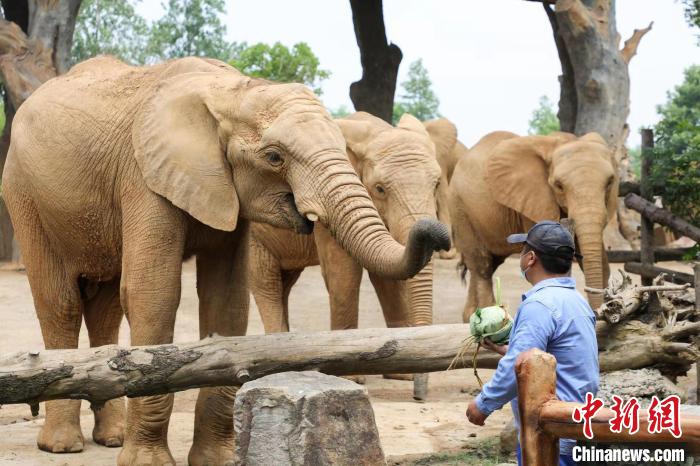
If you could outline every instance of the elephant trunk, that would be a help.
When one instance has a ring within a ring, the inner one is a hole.
[[[603,254],[603,235],[604,221],[597,222],[585,221],[578,221],[574,217],[576,235],[583,259],[583,268],[586,286],[599,289],[604,287],[604,278],[605,274],[603,269],[604,265],[602,254]],[[591,306],[595,311],[602,303],[602,295],[588,293],[588,300]],[[579,217],[586,218],[591,218],[581,214]]]
[[[416,275],[412,278],[408,279],[406,284],[407,296],[407,302],[409,309],[409,325],[414,326],[431,325],[433,318],[433,266],[431,261]]]
[[[294,184],[294,177],[289,181],[297,197],[297,207],[303,215],[314,214],[329,230],[338,243],[359,263],[369,271],[385,278],[402,280],[415,276],[429,261],[434,250],[450,250],[450,241],[447,228],[436,220],[419,220],[410,231],[405,247],[392,238],[380,217],[365,188],[347,159],[341,152],[317,157],[309,173],[305,173],[305,180],[298,178]],[[304,195],[303,188],[298,197],[295,185],[300,186],[314,184],[314,197]],[[320,199],[320,205],[316,203],[311,199]]]

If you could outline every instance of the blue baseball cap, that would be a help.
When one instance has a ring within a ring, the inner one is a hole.
[[[580,259],[580,255],[576,254],[574,240],[571,234],[564,226],[557,222],[551,221],[543,221],[536,224],[526,233],[513,234],[507,237],[507,242],[511,244],[525,243],[538,252],[548,255],[565,259],[572,260],[576,257]]]

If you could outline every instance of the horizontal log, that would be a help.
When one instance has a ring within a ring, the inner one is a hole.
[[[625,205],[629,208],[641,213],[646,218],[654,222],[670,228],[677,233],[688,237],[700,243],[700,228],[675,215],[671,212],[665,209],[658,207],[651,202],[638,195],[632,193],[625,196]]]
[[[682,435],[680,439],[674,438],[671,433],[666,430],[652,434],[647,431],[649,422],[646,410],[639,409],[639,431],[631,436],[625,428],[621,433],[615,433],[610,430],[609,421],[615,417],[615,413],[611,409],[601,408],[592,419],[592,429],[595,441],[603,443],[643,443],[647,442],[662,443],[668,442],[683,443],[690,447],[693,452],[700,453],[700,416],[687,414],[681,411],[681,425]],[[583,434],[582,424],[573,421],[572,414],[575,409],[583,404],[552,400],[544,404],[539,413],[539,424],[542,430],[548,434],[556,437],[580,440],[586,440]]]
[[[624,266],[624,271],[644,276],[650,278],[654,278],[662,273],[666,275],[665,281],[679,284],[692,283],[694,282],[694,276],[691,274],[656,266],[651,266],[637,262],[627,262]]]
[[[468,324],[453,324],[406,328],[386,328],[306,333],[283,333],[237,337],[214,337],[192,343],[123,348],[112,345],[94,348],[17,353],[0,356],[0,404],[26,403],[35,404],[41,401],[65,398],[91,400],[96,406],[110,399],[126,395],[131,397],[166,393],[201,387],[235,385],[277,372],[315,370],[334,375],[405,373],[421,373],[446,370],[470,333]],[[500,356],[490,351],[479,351],[476,367],[496,368]],[[468,350],[455,367],[471,367],[473,352]]]
[[[681,248],[659,247],[654,249],[654,261],[668,261],[681,260],[693,248]],[[607,250],[608,263],[641,262],[641,251],[625,250]]]

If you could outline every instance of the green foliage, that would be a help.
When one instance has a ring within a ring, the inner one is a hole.
[[[685,14],[687,22],[692,26],[700,28],[700,0],[682,0],[685,8]]]
[[[226,26],[222,23],[221,16],[225,11],[225,0],[168,0],[167,4],[161,4],[165,10],[164,16],[153,24],[150,32],[148,48],[149,61],[155,61],[188,56],[202,56],[224,60],[231,59],[231,44],[225,40]]]
[[[125,61],[135,64],[143,63],[146,57],[145,49],[147,44],[148,26],[146,20],[136,13],[135,6],[141,0],[126,0],[122,1],[106,0],[83,0],[77,18],[73,41],[72,56],[74,64],[100,54],[109,54],[114,55]]]
[[[351,112],[346,105],[341,105],[335,109],[330,109],[330,112],[333,118],[343,118],[350,115]]]
[[[653,154],[652,173],[653,184],[664,185],[664,205],[677,215],[696,225],[700,225],[700,152],[700,66],[694,65],[686,70],[684,82],[668,94],[668,102],[656,108],[662,119],[655,126],[656,146]]]
[[[636,147],[628,149],[629,164],[631,172],[635,175],[636,178],[639,179],[641,175],[641,146],[636,146]]]
[[[279,82],[299,82],[311,87],[317,95],[321,95],[320,82],[330,77],[330,72],[319,68],[319,60],[306,43],[302,42],[295,44],[291,49],[278,42],[272,45],[259,43],[248,46],[245,42],[236,46],[230,64],[247,75],[263,78]]]
[[[546,135],[560,130],[559,120],[554,110],[554,105],[546,95],[539,98],[539,104],[538,108],[534,110],[531,118],[528,123],[529,125],[528,134],[533,135]]]
[[[439,106],[439,100],[432,89],[432,84],[427,71],[422,62],[422,58],[410,64],[407,80],[401,83],[404,92],[395,103],[393,110],[392,120],[395,125],[404,113],[409,113],[422,121],[428,120],[440,117],[438,110]]]

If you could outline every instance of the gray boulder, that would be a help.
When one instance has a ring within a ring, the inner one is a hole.
[[[236,438],[236,464],[249,466],[316,465],[382,465],[386,464],[380,444],[373,411],[365,388],[348,380],[311,371],[303,372],[290,372],[273,374],[244,384],[237,393],[234,406],[234,426]]]

